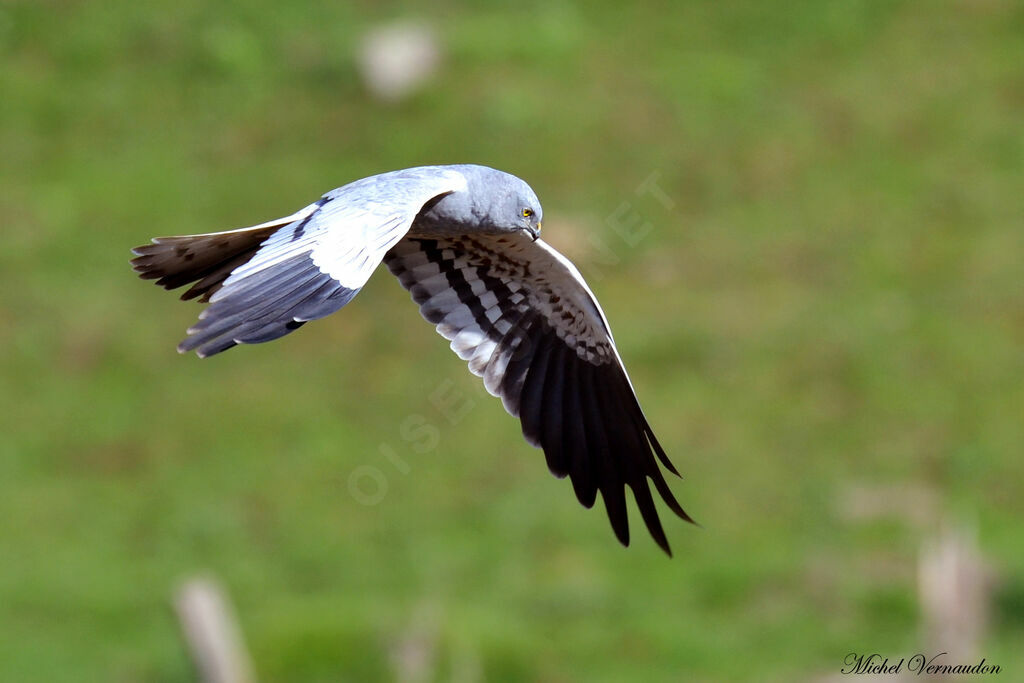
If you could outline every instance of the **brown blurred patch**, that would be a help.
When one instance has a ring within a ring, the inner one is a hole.
[[[88,446],[76,453],[68,456],[64,459],[72,471],[98,475],[116,476],[136,473],[148,462],[146,445],[131,439],[119,438]]]
[[[600,230],[596,223],[583,216],[562,216],[544,227],[542,238],[576,264],[578,268],[583,269],[584,265],[594,258],[595,252],[595,237],[600,238]]]
[[[839,517],[847,522],[863,522],[890,519],[906,522],[917,528],[924,528],[940,517],[941,507],[937,492],[931,488],[917,483],[887,484],[874,484],[860,483],[849,485],[842,490],[837,498],[836,504]]]

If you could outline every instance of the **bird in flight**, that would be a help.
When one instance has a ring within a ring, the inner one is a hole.
[[[328,192],[312,204],[287,217],[246,228],[216,233],[158,238],[133,250],[132,265],[139,275],[169,290],[191,284],[181,297],[209,303],[177,349],[207,357],[241,344],[266,342],[284,336],[310,321],[329,315],[351,301],[381,262],[395,275],[429,321],[512,416],[519,417],[526,442],[543,449],[549,469],[557,478],[569,477],[580,504],[592,508],[600,491],[613,531],[624,546],[630,543],[624,487],[629,486],[649,533],[665,552],[672,555],[649,488],[649,479],[671,511],[684,520],[693,522],[672,495],[658,464],[679,477],[648,423],[614,344],[608,321],[575,265],[539,238],[543,211],[533,189],[513,175],[475,164],[410,168],[368,177]]]

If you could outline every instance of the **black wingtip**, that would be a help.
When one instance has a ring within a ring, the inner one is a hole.
[[[648,532],[658,545],[670,556],[672,554],[652,496],[645,478],[641,475],[639,479],[629,482],[628,486],[632,490],[634,499]]]
[[[668,457],[660,443],[655,436],[652,429],[640,410],[640,415],[644,433],[651,447],[664,467],[677,477],[682,478],[682,476],[675,467]],[[639,410],[638,402],[637,406]]]
[[[641,516],[643,517],[648,529],[648,531],[659,547],[670,557],[672,557],[672,552],[669,543],[659,520],[655,516],[652,520],[647,518],[641,508]]]
[[[654,539],[660,548],[667,554],[669,558],[673,557],[672,551],[666,536],[665,536],[663,532],[660,535],[656,534],[652,530],[651,534]]]
[[[601,494],[604,501],[606,513],[615,536],[624,547],[630,547],[630,533],[628,521],[628,513],[625,502],[624,486],[616,490],[602,490]]]
[[[685,521],[695,525],[700,526],[680,505],[672,493],[663,477],[657,472],[648,476],[654,483],[655,487],[659,494],[672,512]]]

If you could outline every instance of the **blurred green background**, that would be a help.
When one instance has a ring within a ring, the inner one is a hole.
[[[898,656],[924,647],[917,584],[921,545],[948,523],[972,526],[992,577],[990,626],[978,650],[1010,680],[1024,668],[1024,268],[1024,5],[1013,0],[676,3],[445,2],[435,5],[315,2],[0,2],[0,382],[0,681],[188,681],[195,676],[170,604],[179,581],[200,571],[213,573],[229,591],[262,681],[385,681],[400,675],[402,643],[423,645],[435,681],[820,680],[836,675],[851,650]],[[703,530],[663,516],[676,557],[664,558],[632,513],[633,548],[619,547],[601,510],[584,511],[502,410],[425,322],[394,279],[380,272],[347,309],[273,344],[240,348],[204,362],[173,350],[201,308],[134,278],[128,250],[153,236],[228,229],[286,215],[351,179],[416,164],[460,162],[489,164],[527,178],[545,203],[545,237],[577,262],[605,308],[649,419],[685,479],[669,483]],[[361,83],[354,49],[370,27],[407,16],[432,24],[444,46],[444,64],[426,88],[396,105],[376,102]],[[434,426],[439,445],[421,454],[402,436],[407,419]],[[438,390],[463,400],[467,414],[452,425],[430,397]],[[628,241],[614,227],[623,214],[649,225]],[[670,200],[636,190],[652,178]]]

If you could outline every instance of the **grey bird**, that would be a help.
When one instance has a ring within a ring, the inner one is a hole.
[[[334,190],[290,216],[251,227],[217,233],[157,238],[133,250],[132,265],[141,277],[169,289],[192,284],[181,298],[209,302],[177,349],[206,357],[240,344],[267,342],[288,334],[309,321],[329,315],[350,302],[381,262],[398,278],[429,321],[512,416],[519,417],[526,442],[543,449],[549,469],[558,478],[569,477],[579,502],[590,509],[600,491],[612,528],[623,546],[630,543],[624,487],[629,486],[648,530],[661,549],[672,555],[648,485],[649,479],[670,509],[683,520],[694,522],[674,498],[657,462],[679,477],[648,424],[614,343],[609,325],[594,296],[574,264],[539,238],[543,213],[537,195],[524,181],[508,173],[475,164],[410,168],[364,178]]]

